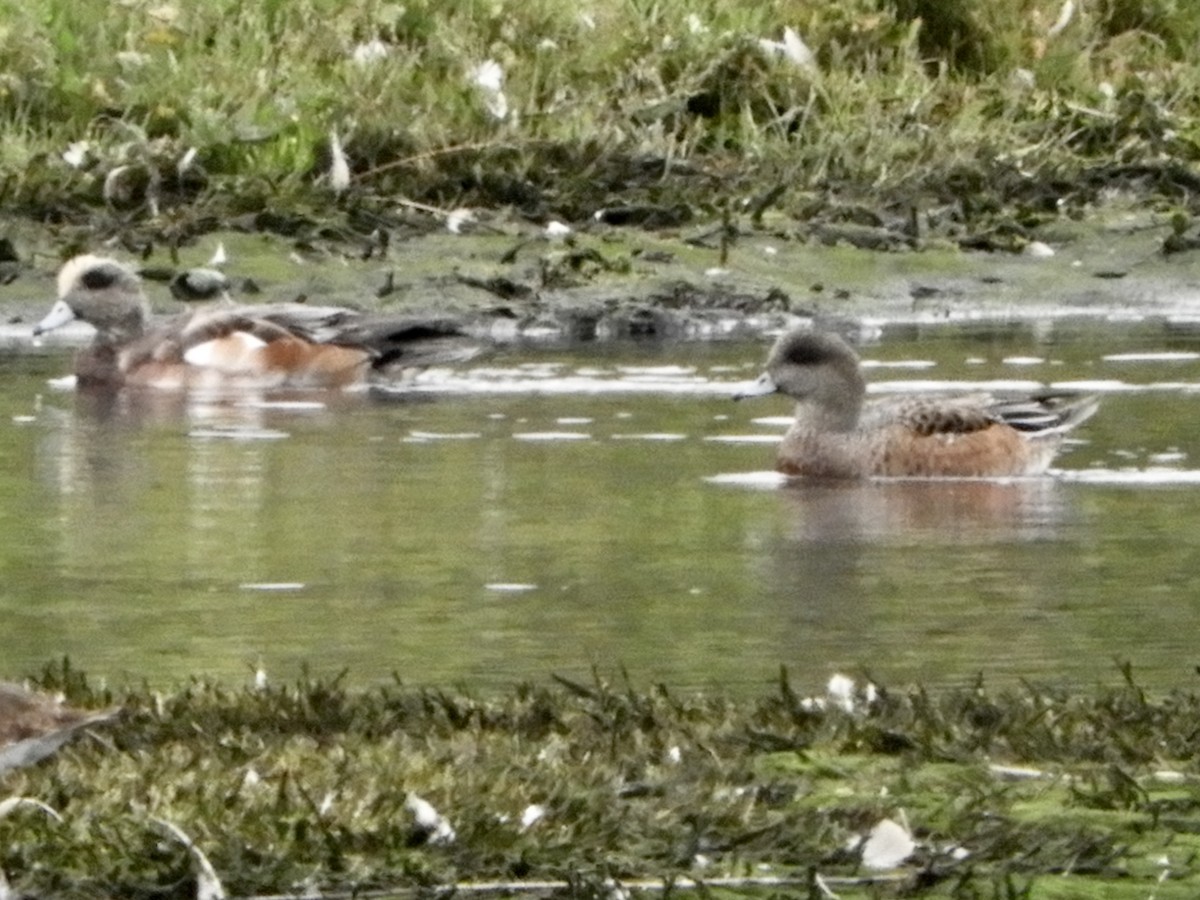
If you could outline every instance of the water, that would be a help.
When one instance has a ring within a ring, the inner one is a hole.
[[[103,410],[46,384],[70,367],[63,351],[0,355],[0,573],[0,610],[8,638],[2,676],[19,677],[64,654],[94,676],[169,685],[196,674],[245,681],[259,665],[275,678],[345,670],[360,685],[398,674],[405,682],[489,689],[557,674],[584,679],[627,671],[636,683],[757,693],[786,665],[795,683],[818,687],[834,672],[868,673],[886,683],[959,684],[982,674],[992,684],[1028,679],[1086,685],[1117,680],[1117,661],[1129,661],[1147,686],[1194,686],[1194,629],[1200,609],[1200,465],[1200,332],[1180,322],[895,327],[863,349],[874,390],[901,390],[944,384],[1086,383],[1105,392],[1101,409],[1047,478],[1005,483],[976,482],[783,485],[768,472],[790,408],[782,397],[735,404],[727,398],[734,384],[758,373],[766,344],[618,346],[506,352],[426,388],[419,401],[310,394],[242,403],[119,402]]]

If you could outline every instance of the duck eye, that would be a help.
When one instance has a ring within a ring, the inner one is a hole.
[[[790,362],[802,366],[818,366],[833,359],[835,354],[828,345],[818,341],[812,340],[797,343],[791,347],[787,355]]]
[[[112,286],[118,279],[119,273],[110,268],[104,267],[99,267],[86,270],[80,277],[80,281],[84,287],[90,290],[101,290]]]

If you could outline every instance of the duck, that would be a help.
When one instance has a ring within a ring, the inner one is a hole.
[[[238,305],[225,294],[220,302],[154,321],[137,271],[117,259],[86,253],[66,261],[57,275],[57,300],[33,330],[35,338],[79,319],[95,328],[94,341],[76,355],[75,372],[78,386],[109,388],[140,386],[177,391],[194,387],[311,388],[344,388],[381,383],[391,386],[423,367],[459,364],[476,356],[482,349],[453,318],[369,316],[348,308],[297,303]]]
[[[58,699],[42,693],[31,691],[16,683],[4,681],[0,683],[0,772],[33,764],[55,752],[81,729],[110,722],[120,714],[120,709],[94,710],[77,709],[65,705]]]
[[[764,372],[751,384],[735,394],[735,400],[781,393],[796,401],[795,416],[778,449],[776,468],[784,475],[827,479],[902,478],[997,478],[1039,475],[1046,471],[1060,449],[1064,436],[1096,413],[1098,402],[1096,396],[1048,393],[1006,399],[983,393],[889,397],[866,401],[866,385],[857,353],[838,335],[801,326],[782,335],[769,352]]]

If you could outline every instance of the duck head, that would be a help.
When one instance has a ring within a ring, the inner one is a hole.
[[[841,338],[833,334],[805,329],[795,329],[780,337],[770,352],[764,373],[746,388],[735,395],[734,399],[743,399],[779,392],[795,400],[800,408],[819,418],[824,426],[841,430],[852,428],[857,421],[865,395],[865,383],[860,372],[858,356]]]
[[[149,308],[141,287],[141,280],[133,270],[114,259],[88,254],[71,258],[60,270],[57,280],[58,298],[49,312],[32,330],[36,337],[78,319],[96,327],[98,343],[119,344],[141,336],[149,315]]]

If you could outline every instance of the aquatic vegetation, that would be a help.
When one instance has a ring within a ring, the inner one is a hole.
[[[776,691],[756,699],[683,694],[604,681],[520,685],[495,697],[392,683],[354,692],[337,677],[274,685],[261,678],[241,687],[192,680],[170,691],[100,688],[65,664],[47,667],[38,681],[83,706],[122,705],[123,720],[92,740],[80,740],[46,763],[7,775],[5,792],[50,806],[62,819],[13,809],[0,819],[0,864],[15,890],[40,896],[195,896],[197,877],[218,881],[232,895],[381,890],[400,892],[454,886],[591,896],[650,881],[666,889],[698,884],[755,894],[772,885],[851,896],[1017,896],[1051,882],[1078,896],[1122,883],[1147,897],[1161,879],[1196,887],[1194,821],[1199,800],[1193,745],[1200,695],[1182,692],[1148,697],[1126,668],[1122,686],[1081,693],[1034,686],[994,694],[981,683],[942,694],[870,686],[819,705],[793,688],[783,671]]]

